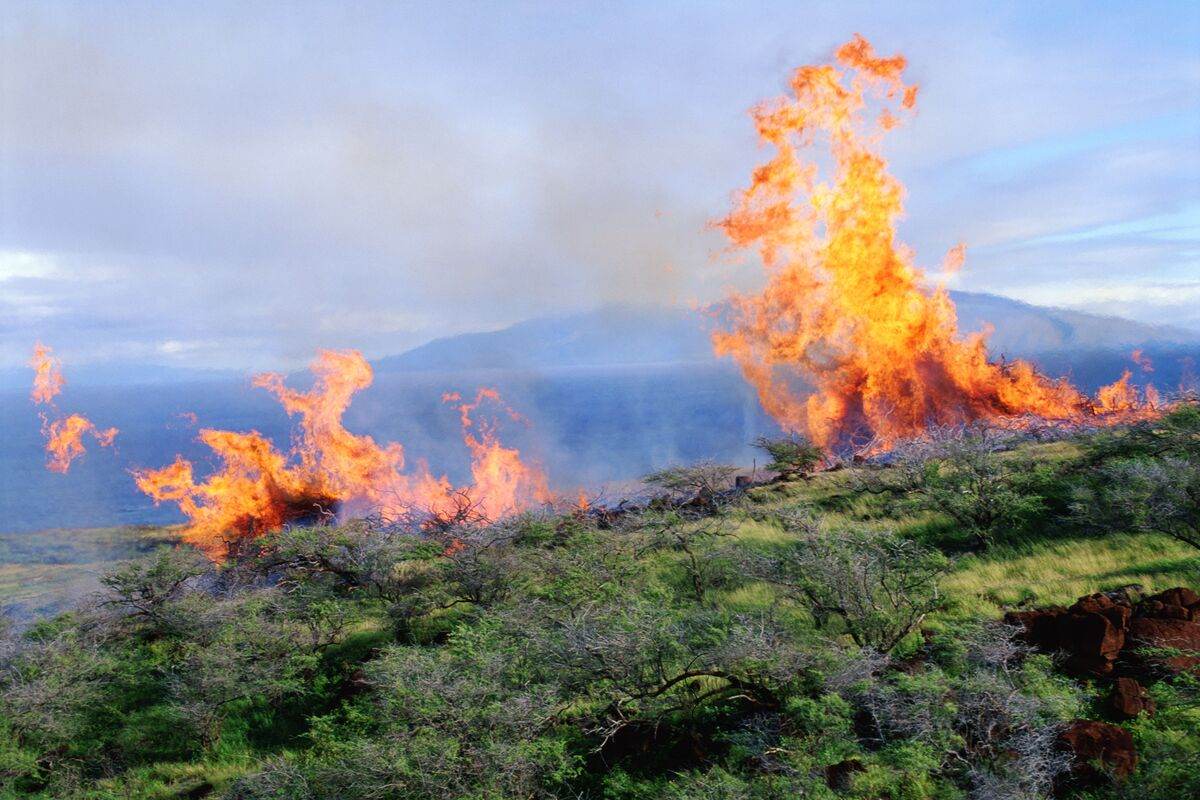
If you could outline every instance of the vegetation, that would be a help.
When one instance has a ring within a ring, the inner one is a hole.
[[[1051,656],[1029,650],[999,618],[1009,608],[1070,603],[1081,595],[1140,584],[1142,593],[1200,584],[1200,558],[1184,524],[1196,498],[1175,488],[1196,485],[1200,416],[1190,406],[1158,422],[1046,444],[978,431],[950,433],[869,464],[810,474],[813,463],[791,451],[783,480],[741,489],[723,464],[674,468],[651,477],[658,496],[625,508],[530,514],[493,524],[467,520],[417,531],[350,525],[285,530],[256,541],[218,567],[186,549],[168,547],[109,571],[94,602],[0,637],[0,798],[398,798],[593,798],[607,800],[810,797],[908,800],[966,798],[1181,798],[1200,793],[1195,764],[1200,755],[1200,677],[1185,672],[1149,685],[1158,713],[1123,722],[1142,758],[1124,781],[1073,782],[1058,735],[1072,719],[1109,719],[1106,683],[1065,675]],[[1140,481],[1113,478],[1136,464]]]

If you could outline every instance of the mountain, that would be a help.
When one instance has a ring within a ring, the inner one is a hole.
[[[483,369],[528,370],[582,366],[602,366],[709,361],[714,359],[709,337],[715,315],[677,307],[609,306],[592,311],[535,318],[500,330],[437,339],[399,355],[377,360],[379,371],[419,370],[464,371]],[[953,292],[962,331],[975,331],[991,325],[990,350],[1000,356],[1034,358],[1050,354],[1112,352],[1126,356],[1133,347],[1149,351],[1200,350],[1200,335],[1180,329],[1149,325],[1118,318],[1032,305],[1000,296],[979,293]]]

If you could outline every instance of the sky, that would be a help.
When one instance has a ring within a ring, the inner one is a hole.
[[[791,68],[828,59],[836,47],[859,31],[882,53],[904,52],[921,91],[917,116],[890,136],[885,152],[908,191],[901,236],[930,267],[959,241],[967,245],[967,262],[954,287],[1200,330],[1200,4],[1183,2],[723,3],[23,3],[0,0],[0,368],[24,364],[35,339],[52,344],[72,363],[138,361],[189,367],[256,369],[303,364],[317,347],[359,347],[371,357],[398,352],[436,336],[496,328],[525,318],[612,303],[703,303],[756,283],[758,266],[730,255],[711,226],[766,153],[757,143],[746,112],[755,103],[783,92]]]

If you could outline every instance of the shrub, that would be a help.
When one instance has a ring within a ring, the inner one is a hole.
[[[825,457],[824,451],[803,437],[770,438],[760,437],[754,442],[754,446],[765,451],[771,459],[764,468],[776,472],[784,479],[790,480],[807,476],[811,470],[823,461]]]
[[[948,560],[938,552],[889,532],[852,529],[838,532],[812,531],[801,536],[776,555],[757,561],[757,570],[760,577],[784,588],[789,595],[809,608],[818,626],[825,627],[834,616],[842,621],[848,634],[860,646],[888,653],[920,625],[928,613],[942,606],[937,580],[948,570]]]

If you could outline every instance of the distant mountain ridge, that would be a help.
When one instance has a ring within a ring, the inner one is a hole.
[[[677,307],[633,306],[607,306],[591,311],[535,318],[492,332],[464,334],[435,340],[398,355],[376,360],[379,371],[420,370],[470,371],[484,369],[533,370],[563,367],[637,365],[714,360],[709,332],[715,325],[715,315]],[[1200,335],[1181,329],[1145,324],[1119,318],[1037,306],[1004,297],[981,293],[951,292],[958,311],[960,331],[970,332],[992,327],[988,348],[996,356],[1035,358],[1041,355],[1073,352],[1128,351],[1133,348],[1200,349]]]
[[[606,367],[715,362],[709,333],[717,326],[718,310],[708,312],[676,306],[610,305],[587,311],[544,316],[522,321],[500,330],[462,334],[436,339],[402,353],[372,360],[379,373],[426,371],[465,372],[484,370],[532,371],[571,367]],[[1061,365],[1072,365],[1079,354],[1107,354],[1105,371],[1135,348],[1200,357],[1200,333],[1166,326],[1156,326],[1120,318],[1033,305],[994,294],[950,292],[957,307],[960,330],[966,333],[992,327],[988,349],[995,356],[1030,358],[1046,365],[1055,375]],[[203,370],[151,364],[116,362],[71,366],[68,379],[71,386],[172,385],[199,382],[227,382],[245,379],[245,372],[229,370]],[[31,377],[27,368],[0,369],[0,391],[27,391]]]

